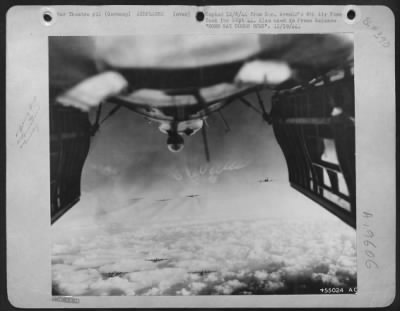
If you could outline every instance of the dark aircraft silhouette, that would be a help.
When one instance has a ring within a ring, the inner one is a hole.
[[[191,198],[195,198],[201,196],[196,194],[192,194],[190,195],[186,195],[186,197]]]
[[[209,274],[211,273],[215,273],[218,271],[212,270],[201,270],[197,271],[191,271],[188,273],[192,274],[196,274],[200,276],[204,276]]]
[[[109,272],[101,273],[102,276],[106,278],[120,277],[126,274],[128,272],[124,272],[112,271],[114,272]]]
[[[156,263],[162,261],[166,261],[169,259],[165,258],[152,258],[148,259],[144,259],[147,261],[150,261],[154,263]]]
[[[170,199],[160,199],[156,201],[160,202],[164,202],[172,200]]]
[[[259,183],[263,183],[272,182],[273,180],[269,178],[266,178],[258,181]]]

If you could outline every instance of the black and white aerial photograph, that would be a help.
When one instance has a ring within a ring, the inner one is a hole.
[[[151,296],[355,294],[357,290],[354,66],[354,42],[352,33],[302,34],[243,34],[220,34],[104,36],[52,36],[48,38],[49,55],[50,201],[49,221],[51,225],[51,292],[53,296]]]

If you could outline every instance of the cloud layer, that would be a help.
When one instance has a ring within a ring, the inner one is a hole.
[[[156,225],[121,231],[110,234],[108,230],[93,237],[53,244],[53,294],[72,295],[221,295],[252,294],[317,293],[321,287],[339,287],[348,288],[356,285],[356,256],[355,231],[334,218],[324,222],[308,222],[292,220],[245,220],[175,226]],[[155,263],[147,260],[153,258],[163,258],[168,260]]]

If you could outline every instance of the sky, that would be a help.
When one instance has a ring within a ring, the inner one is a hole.
[[[57,294],[80,295],[177,295],[303,293],[318,292],[320,286],[337,286],[347,288],[355,285],[356,272],[355,231],[324,209],[290,187],[284,157],[274,137],[272,127],[262,121],[259,115],[236,100],[222,112],[232,128],[227,134],[222,122],[216,114],[207,118],[211,161],[206,163],[200,132],[186,139],[185,147],[181,153],[169,153],[165,143],[166,137],[157,127],[133,112],[122,110],[106,122],[94,139],[83,171],[81,201],[52,226],[53,242],[53,288]],[[262,96],[269,111],[271,91],[264,91]],[[215,271],[203,277],[190,272],[203,269]],[[169,259],[156,264],[145,260],[156,257]],[[273,179],[269,184],[257,182],[266,178]],[[200,195],[194,198],[185,197],[192,194]],[[255,103],[254,98],[249,95],[249,100]]]

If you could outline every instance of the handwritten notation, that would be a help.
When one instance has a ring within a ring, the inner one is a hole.
[[[373,36],[380,45],[386,48],[390,46],[392,44],[391,43],[379,26],[375,24],[371,17],[367,17],[362,20],[363,25],[370,29],[372,32],[373,30]]]
[[[35,96],[32,102],[28,105],[28,110],[25,114],[22,120],[19,124],[15,136],[17,141],[17,145],[22,149],[30,140],[34,133],[38,131],[38,123],[37,121],[40,110],[40,105],[37,101]]]
[[[378,269],[379,267],[376,261],[376,257],[375,252],[377,248],[377,246],[374,238],[375,234],[373,230],[372,229],[372,225],[371,223],[373,218],[373,214],[369,212],[364,211],[363,214],[362,233],[364,252],[363,252],[366,256],[365,265],[367,269]]]

